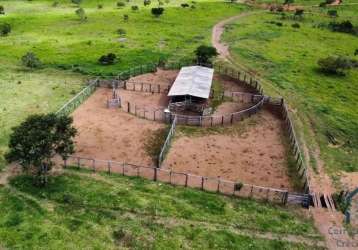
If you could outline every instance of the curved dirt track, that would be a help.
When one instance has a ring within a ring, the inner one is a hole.
[[[343,213],[336,211],[329,211],[323,208],[312,208],[311,212],[315,221],[315,224],[318,229],[325,238],[328,249],[337,249],[338,246],[340,250],[341,249],[355,249],[354,247],[348,246],[342,246],[337,245],[341,242],[346,243],[353,243],[358,244],[356,239],[350,237],[347,233],[342,233],[337,235],[330,233],[330,229],[333,228],[344,230],[343,221]],[[230,54],[229,46],[221,41],[221,37],[225,29],[225,25],[244,17],[254,14],[256,14],[259,12],[249,12],[237,15],[221,21],[214,26],[212,30],[212,44],[217,50],[219,54],[219,58],[235,63]],[[315,183],[311,186],[311,191],[320,193],[324,193],[325,190],[335,190],[331,180],[324,170],[324,166],[321,166],[319,173],[312,176],[311,182]],[[323,165],[322,159],[317,154],[317,160]],[[316,183],[322,183],[323,181],[324,185],[317,185]]]

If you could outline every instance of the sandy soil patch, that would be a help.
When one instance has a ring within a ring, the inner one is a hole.
[[[133,81],[134,82],[142,82],[156,84],[163,85],[165,86],[169,84],[172,84],[176,78],[179,72],[178,70],[167,70],[159,69],[158,67],[157,72],[144,74],[133,77],[128,80],[129,82]]]
[[[248,108],[254,105],[255,104],[250,103],[232,102],[225,102],[221,104],[217,107],[217,108],[213,114],[213,116],[223,115],[228,114],[234,113]]]
[[[163,109],[167,107],[169,102],[169,99],[165,93],[159,93],[161,94],[156,93],[152,94],[153,93],[142,92],[126,91],[128,90],[119,89],[118,93],[121,99],[122,103],[129,102],[135,104],[139,107],[145,107],[148,109]]]
[[[252,88],[243,83],[234,81],[228,77],[223,76],[216,74],[215,74],[213,79],[215,80],[213,81],[219,81],[221,84],[224,90],[235,92],[244,92],[255,93],[255,90]]]
[[[287,167],[286,150],[283,141],[283,126],[282,121],[278,119],[269,111],[264,110],[257,114],[257,120],[256,124],[248,126],[245,132],[239,135],[233,134],[213,134],[202,136],[179,136],[175,139],[164,163],[163,167],[178,172],[188,172],[197,175],[220,178],[233,181],[240,181],[249,184],[254,184],[269,187],[280,188],[292,190],[287,172]]]
[[[162,124],[147,120],[138,118],[130,114],[124,112],[119,109],[108,109],[106,106],[106,97],[111,94],[111,89],[100,88],[73,113],[74,125],[78,130],[78,134],[76,138],[76,154],[80,156],[98,159],[111,160],[130,163],[147,166],[153,166],[152,158],[146,152],[143,145],[146,140],[151,133],[156,130],[164,127],[164,124]]]

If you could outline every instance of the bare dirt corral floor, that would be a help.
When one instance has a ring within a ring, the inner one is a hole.
[[[287,162],[282,121],[268,110],[262,110],[256,116],[251,118],[250,124],[239,123],[234,126],[245,126],[241,133],[223,132],[213,134],[195,135],[190,135],[183,133],[178,133],[164,162],[163,167],[178,172],[187,172],[192,174],[210,177],[217,177],[228,180],[235,181],[240,181],[244,183],[293,190],[288,174]]]
[[[124,112],[119,109],[107,109],[106,104],[107,96],[111,95],[111,89],[100,88],[73,113],[74,125],[78,130],[78,134],[76,138],[76,154],[82,157],[107,160],[111,160],[130,163],[138,165],[153,166],[154,164],[152,159],[144,149],[144,143],[150,134],[154,131],[158,129],[164,128],[164,124],[138,118],[130,114]]]

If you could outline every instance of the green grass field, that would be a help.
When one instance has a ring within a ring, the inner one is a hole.
[[[0,214],[0,240],[3,247],[14,249],[115,249],[123,247],[134,249],[280,249],[317,249],[316,247],[279,240],[271,240],[255,236],[269,233],[274,236],[296,235],[313,242],[321,241],[310,219],[300,210],[290,209],[243,199],[231,198],[185,188],[156,183],[138,178],[130,178],[117,175],[97,174],[93,175],[85,170],[66,170],[64,174],[52,178],[47,189],[33,187],[32,177],[20,176],[12,179],[9,188],[0,188],[1,209]]]
[[[313,157],[314,145],[318,142],[323,157],[331,174],[336,175],[339,170],[352,171],[358,171],[358,115],[357,111],[358,105],[358,70],[352,70],[345,76],[331,76],[322,74],[318,69],[317,60],[332,55],[343,55],[358,59],[354,54],[358,43],[358,37],[348,34],[333,32],[324,28],[315,28],[316,24],[329,22],[333,20],[326,15],[327,9],[312,8],[307,10],[303,21],[281,19],[280,15],[269,13],[256,14],[242,19],[233,24],[228,26],[224,38],[231,46],[231,51],[235,60],[251,69],[262,77],[270,81],[265,85],[274,92],[285,97],[293,110],[293,114],[301,120],[300,132],[305,134],[306,143],[310,150]],[[353,24],[358,25],[358,18],[355,14],[358,10],[358,5],[337,7],[339,17],[337,21],[350,20]],[[338,142],[335,146],[329,144],[327,134],[333,135]],[[290,26],[296,22],[300,24],[299,30]],[[280,22],[284,26],[279,26],[271,22]]]
[[[111,0],[94,1],[86,0],[81,5],[86,11],[88,18],[87,22],[81,22],[75,14],[76,6],[67,1],[60,1],[57,7],[52,7],[53,1],[0,1],[0,5],[5,7],[5,15],[0,15],[0,24],[5,23],[11,24],[12,30],[8,36],[0,37],[0,109],[1,113],[0,120],[1,129],[0,140],[0,170],[4,165],[3,155],[5,151],[11,127],[16,125],[31,113],[35,113],[55,111],[82,87],[89,75],[116,75],[122,70],[140,64],[157,61],[161,58],[178,60],[182,58],[192,57],[194,49],[200,44],[209,43],[212,25],[220,20],[240,12],[247,8],[243,6],[214,1],[197,1],[195,9],[184,9],[179,6],[186,1],[171,1],[164,4],[165,12],[160,18],[154,18],[150,12],[150,8],[158,5],[154,0],[151,6],[144,7],[142,1],[130,1],[125,8],[116,8],[117,1]],[[43,66],[41,70],[27,71],[21,65],[21,57],[28,51],[34,52],[42,62]],[[98,62],[99,57],[110,52],[118,54],[119,60],[115,65],[107,66],[101,66]],[[126,31],[126,41],[121,43],[117,31],[120,27]],[[139,5],[139,11],[131,11],[131,5]],[[123,14],[128,14],[129,19],[126,23],[123,19]],[[103,9],[96,8],[99,3],[103,4]],[[77,74],[71,72],[83,73],[83,75]]]

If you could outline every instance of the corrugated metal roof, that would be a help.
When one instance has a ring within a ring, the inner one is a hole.
[[[212,82],[214,70],[210,68],[199,66],[191,66],[187,67],[182,67],[167,96],[173,96],[188,95],[203,98],[209,98]]]

